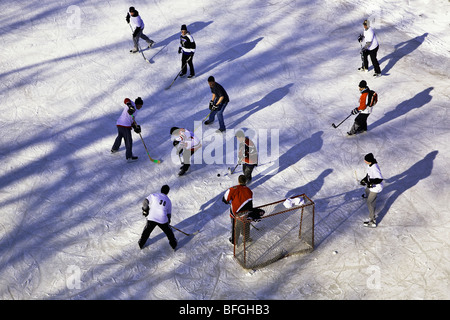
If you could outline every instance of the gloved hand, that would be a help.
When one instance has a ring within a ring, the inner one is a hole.
[[[178,49],[178,53],[179,55],[182,51],[182,48],[180,46]]]
[[[140,132],[141,134],[141,126],[139,125],[135,125],[133,129],[134,129],[135,133],[139,134]]]
[[[129,25],[130,22],[130,15],[131,14],[127,13],[126,20]]]
[[[359,112],[358,108],[354,108],[351,113],[354,115],[358,114]]]
[[[369,178],[367,174],[360,182],[360,184],[364,186],[368,186],[369,184]]]
[[[362,42],[364,38],[364,37],[361,33],[358,38],[358,42]]]
[[[212,107],[210,104],[210,110],[213,111],[219,111],[221,109],[221,105],[216,105],[212,104]]]
[[[142,207],[142,212],[143,216],[147,217],[149,213],[149,207],[147,206],[146,208]]]
[[[134,106],[130,103],[128,104],[127,105],[129,109],[128,108],[128,113],[129,115],[133,115],[136,110]]]

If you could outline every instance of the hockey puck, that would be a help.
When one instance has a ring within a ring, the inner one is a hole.
[[[217,175],[217,177],[220,177],[221,176],[219,172]]]

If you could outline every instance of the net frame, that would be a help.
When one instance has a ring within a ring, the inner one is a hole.
[[[234,230],[234,235],[233,256],[242,267],[246,269],[257,269],[268,265],[283,258],[296,254],[302,254],[314,251],[314,227],[315,203],[305,194],[301,194],[288,199],[300,198],[304,201],[298,205],[294,205],[289,208],[282,206],[286,199],[281,200],[255,207],[255,209],[269,210],[257,222],[246,219],[250,211],[246,211],[239,214],[233,218]],[[276,218],[280,220],[277,232],[280,240],[275,241],[271,239],[268,244],[264,244],[269,248],[260,250],[262,254],[256,253],[261,242],[256,244],[259,239],[252,241],[250,234],[250,227],[258,231],[258,238],[261,238],[265,233],[269,233],[273,231],[272,229],[266,232],[259,229],[257,225],[265,222],[269,223]],[[283,247],[283,242],[287,242],[286,237],[291,241],[289,250],[284,249],[280,251],[280,247]],[[283,230],[284,226],[291,229]],[[286,220],[291,220],[285,225]],[[295,242],[298,241],[298,248]],[[292,238],[294,233],[296,238]],[[242,241],[239,240],[242,235]],[[257,248],[251,249],[252,246]]]

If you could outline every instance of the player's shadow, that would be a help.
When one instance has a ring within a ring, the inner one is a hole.
[[[382,69],[382,75],[389,75],[389,72],[399,60],[406,56],[415,50],[423,43],[425,39],[428,35],[428,33],[425,33],[422,35],[414,38],[404,42],[399,43],[395,47],[395,51],[385,56],[379,60],[380,66],[383,62],[387,61],[387,65]]]
[[[430,92],[435,88],[430,87],[417,94],[413,97],[400,103],[396,108],[384,114],[384,116],[368,126],[369,131],[375,128],[404,115],[414,109],[420,108],[425,105],[429,103],[432,99]],[[376,106],[373,108],[375,109],[378,107]]]
[[[254,188],[264,183],[270,179],[273,175],[277,174],[290,167],[296,163],[309,154],[320,151],[323,145],[323,131],[318,131],[306,139],[294,146],[286,152],[285,152],[278,158],[276,162],[266,169],[252,178],[251,188]]]
[[[270,92],[258,101],[244,107],[227,115],[228,118],[238,113],[243,115],[230,124],[226,125],[231,128],[237,125],[242,122],[253,114],[271,105],[272,105],[281,100],[288,94],[290,89],[293,85],[293,82],[282,87],[276,89]]]
[[[222,202],[224,191],[220,190],[218,194],[206,202],[201,205],[198,213],[188,218],[181,221],[181,222],[174,226],[179,229],[189,234],[193,233],[197,231],[201,234],[204,229],[205,225],[211,221],[219,216],[224,214],[228,215],[229,210],[229,206]],[[188,236],[182,235],[182,237],[175,236],[177,239],[180,238],[178,242],[178,248],[182,247],[189,243],[196,235],[192,235]]]
[[[426,155],[425,158],[419,161],[404,172],[385,180],[388,185],[383,189],[382,194],[390,194],[383,204],[382,208],[378,213],[377,223],[381,222],[393,204],[398,198],[402,194],[416,185],[422,180],[425,179],[431,175],[433,167],[433,163],[439,151],[435,150]]]
[[[329,169],[324,170],[316,179],[309,182],[303,186],[298,187],[286,193],[285,198],[293,197],[304,193],[305,194],[311,199],[314,201],[314,197],[320,190],[323,186],[325,181],[325,178],[333,172],[333,169],[329,168]]]
[[[218,56],[214,57],[214,61],[205,67],[200,67],[201,73],[205,74],[209,72],[223,63],[227,62],[231,62],[245,55],[254,49],[259,42],[264,38],[262,37],[249,42],[239,44],[234,46],[223,52]]]

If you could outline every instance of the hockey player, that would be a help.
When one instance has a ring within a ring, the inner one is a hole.
[[[184,128],[172,127],[170,133],[172,137],[173,145],[176,149],[180,159],[182,165],[178,174],[180,176],[184,175],[188,170],[190,166],[191,157],[194,153],[197,150],[201,147],[201,143],[199,139],[190,131]]]
[[[250,223],[245,223],[245,228],[243,223],[240,219],[236,219],[240,214],[249,210],[253,209],[253,193],[246,185],[246,179],[244,175],[239,175],[238,180],[239,184],[228,189],[223,196],[222,201],[227,204],[231,204],[230,210],[230,214],[232,227],[231,232],[231,236],[228,240],[233,244],[238,243],[240,234],[244,234],[243,235],[245,239],[249,240],[250,230]]]
[[[178,51],[179,54],[182,53],[182,59],[181,61],[182,65],[182,69],[180,74],[180,78],[186,75],[187,71],[187,63],[189,66],[190,74],[187,78],[191,78],[195,77],[195,72],[193,64],[193,59],[195,52],[196,48],[196,44],[193,37],[187,29],[186,25],[184,23],[181,27],[180,44]]]
[[[169,185],[163,185],[160,193],[155,193],[151,194],[143,200],[142,213],[147,218],[147,222],[140,239],[138,243],[141,250],[144,246],[154,228],[157,226],[165,233],[169,241],[170,246],[175,250],[177,245],[177,241],[170,227],[172,208],[172,203],[168,196],[170,189]]]
[[[377,52],[379,48],[379,44],[375,33],[373,29],[371,28],[368,20],[363,21],[364,30],[364,34],[359,36],[358,41],[362,42],[364,38],[365,44],[362,48],[363,64],[359,70],[364,71],[368,71],[368,56],[370,56],[374,69],[374,77],[377,77],[381,75],[381,71],[377,57]]]
[[[365,194],[362,196],[367,199],[367,204],[369,212],[369,221],[364,222],[364,226],[369,227],[375,228],[377,226],[376,221],[376,217],[375,213],[377,196],[383,189],[383,178],[379,167],[377,162],[372,153],[370,153],[365,155],[364,162],[368,165],[367,174],[365,178],[360,181],[361,185],[365,186]]]
[[[147,42],[148,46],[148,48],[151,48],[154,43],[154,41],[147,37],[143,32],[145,25],[142,19],[139,15],[139,13],[134,7],[130,7],[128,12],[126,18],[127,23],[131,24],[133,32],[133,36],[134,48],[129,52],[134,53],[135,53],[139,51],[139,39],[141,38]]]
[[[357,115],[355,119],[354,123],[349,132],[347,132],[348,135],[352,135],[363,132],[367,131],[367,119],[372,111],[372,107],[373,103],[371,94],[373,94],[369,88],[366,81],[362,80],[359,84],[359,91],[361,92],[360,101],[359,99],[360,105],[352,110],[352,115]]]
[[[111,153],[115,153],[118,152],[120,146],[123,138],[124,139],[126,148],[126,158],[128,162],[139,160],[137,156],[133,156],[132,149],[132,136],[131,131],[132,127],[136,133],[141,133],[141,126],[136,124],[135,117],[138,112],[143,106],[143,101],[140,96],[133,103],[129,98],[125,98],[124,103],[126,105],[116,123],[118,134],[113,145],[111,149]]]
[[[235,135],[239,143],[238,156],[238,164],[242,164],[243,168],[243,172],[246,178],[246,184],[249,185],[252,179],[252,173],[253,169],[257,166],[258,160],[257,148],[256,147],[252,140],[245,136],[244,132],[242,130],[238,130]]]
[[[205,123],[205,125],[209,125],[209,124],[213,123],[216,113],[219,121],[219,128],[216,132],[224,132],[226,129],[224,122],[223,113],[226,107],[230,100],[228,95],[224,88],[220,84],[216,82],[214,77],[210,76],[208,79],[208,83],[211,90],[212,96],[211,100],[209,104],[209,108],[211,111],[209,118]]]

